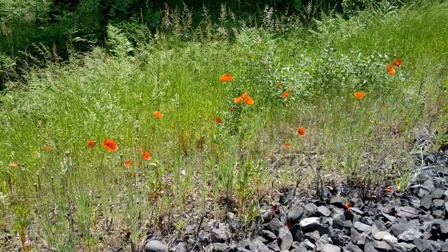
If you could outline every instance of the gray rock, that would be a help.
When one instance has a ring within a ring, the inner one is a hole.
[[[147,242],[145,246],[145,252],[164,252],[168,250],[168,249],[167,245],[166,245],[161,242],[157,240],[151,240]]]
[[[276,235],[278,235],[278,230],[283,227],[285,226],[279,219],[275,217],[269,223],[265,224],[264,225],[264,229],[266,229],[272,232]]]
[[[211,243],[206,247],[206,251],[215,252],[222,252],[227,251],[233,248],[230,247],[230,246],[224,243]]]
[[[258,239],[253,239],[249,244],[249,250],[252,251],[266,252],[270,252],[269,248],[263,243]]]
[[[321,251],[330,252],[340,252],[341,250],[341,248],[335,245],[326,243],[327,244],[323,244],[322,248],[321,246]]]
[[[323,216],[327,217],[330,216],[331,212],[327,207],[323,206],[319,206],[318,208],[317,206],[316,215],[319,216]]]
[[[356,245],[352,243],[349,243],[345,246],[346,250],[344,251],[351,252],[363,252],[363,250],[362,250]]]
[[[415,229],[416,228],[415,224],[407,223],[396,223],[391,226],[390,233],[396,237],[397,237],[401,234],[408,229],[413,228]]]
[[[309,217],[302,220],[301,220],[299,224],[301,228],[304,232],[315,230],[316,226],[317,228],[317,223],[319,223],[320,218],[318,217]]]
[[[414,239],[419,238],[421,238],[423,234],[414,228],[410,228],[406,230],[398,236],[398,240],[404,242],[411,243]]]
[[[408,218],[412,219],[413,218],[417,218],[419,214],[419,210],[416,209],[412,207],[408,206],[401,206],[403,207],[399,207],[395,210],[397,211],[396,216],[398,216],[404,218]]]
[[[429,252],[433,251],[433,249],[430,241],[428,240],[423,239],[419,238],[415,238],[413,242],[416,247],[417,248],[419,252]]]
[[[346,209],[342,199],[338,197],[332,197],[329,202],[329,204],[338,208],[342,209]]]
[[[442,199],[444,197],[444,193],[445,191],[439,188],[434,188],[431,192],[431,194],[434,200],[435,199]]]
[[[393,251],[400,252],[408,252],[415,251],[416,246],[413,244],[401,242],[400,243],[392,244],[392,247]]]
[[[281,250],[277,242],[270,242],[272,243],[268,243],[266,246],[270,249],[270,251],[278,252],[282,251]]]
[[[222,243],[226,242],[229,238],[229,237],[226,231],[222,229],[214,228],[212,228],[211,231],[210,237],[211,243]]]
[[[368,236],[364,233],[359,233],[355,228],[351,228],[351,239],[352,243],[357,244],[355,245],[361,246],[365,245],[366,241],[366,236]]]
[[[184,242],[180,242],[175,245],[177,246],[174,246],[174,247],[170,249],[170,251],[177,252],[186,252],[188,251],[187,248],[186,244]]]
[[[431,206],[433,198],[434,197],[430,194],[428,193],[424,195],[421,199],[420,204],[421,208],[426,209],[424,210],[429,210]]]
[[[365,232],[370,231],[372,227],[371,226],[358,221],[354,222],[353,226],[357,231],[361,232]]]
[[[290,231],[287,227],[283,226],[285,227],[279,229],[278,239],[278,243],[280,247],[281,250],[286,250],[290,248],[293,242],[293,237]]]
[[[263,229],[263,230],[260,231],[261,238],[262,236],[267,242],[271,242],[277,239],[277,236],[272,232],[268,230]]]
[[[343,227],[343,223],[345,220],[345,216],[342,214],[335,214],[333,217],[333,228],[340,229],[344,228]]]
[[[374,248],[378,250],[379,251],[393,251],[392,248],[387,242],[383,241],[374,241]]]
[[[305,205],[303,209],[304,211],[304,216],[308,217],[312,216],[315,212],[317,208],[317,206],[316,205],[312,203],[309,203]]]
[[[333,229],[330,236],[331,240],[334,245],[343,246],[346,244],[346,240],[348,240],[343,231],[339,229]]]
[[[298,205],[292,205],[289,209],[287,216],[287,220],[291,223],[294,224],[299,222],[304,212],[303,207]]]
[[[304,244],[307,249],[313,251],[314,251],[316,247],[313,242],[309,241],[311,240],[306,239],[303,244]]]

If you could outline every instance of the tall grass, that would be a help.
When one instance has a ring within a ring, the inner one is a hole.
[[[448,35],[444,21],[448,19],[446,3],[378,10],[374,13],[362,13],[350,20],[330,17],[322,21],[318,30],[310,32],[297,27],[245,29],[234,31],[235,38],[197,42],[176,39],[168,35],[158,37],[132,49],[117,27],[109,27],[110,54],[99,47],[83,58],[74,58],[69,65],[51,64],[48,68],[28,73],[26,86],[10,83],[16,88],[5,91],[1,97],[0,172],[0,227],[19,236],[7,244],[14,248],[22,236],[24,249],[67,251],[98,251],[110,244],[122,243],[129,251],[141,248],[147,232],[157,235],[169,234],[185,225],[185,220],[212,210],[217,217],[224,217],[227,212],[235,212],[247,225],[274,195],[275,191],[298,185],[300,194],[314,189],[314,177],[319,176],[328,184],[350,183],[363,189],[366,193],[389,182],[385,178],[398,169],[404,171],[412,167],[412,137],[420,130],[442,130],[446,125],[446,118],[438,114],[447,108],[446,87],[446,60]],[[397,57],[403,59],[403,65],[396,69],[396,75],[389,75],[385,67]],[[118,151],[108,152],[103,146],[103,139],[112,139],[118,143]],[[240,97],[244,92],[254,99],[254,104],[236,103],[233,98]],[[218,79],[225,73],[232,74],[234,81],[222,82]],[[352,94],[358,91],[366,92],[364,99],[358,99]],[[151,153],[151,160],[142,159],[143,150]],[[87,146],[87,140],[96,140],[96,145],[92,149]],[[296,134],[299,127],[305,127],[306,136]],[[160,111],[164,117],[155,118],[154,111]],[[129,168],[124,164],[127,160],[133,161]]]

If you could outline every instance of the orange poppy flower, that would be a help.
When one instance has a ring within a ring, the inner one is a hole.
[[[223,123],[223,120],[222,119],[218,117],[218,118],[215,119],[215,121],[218,125],[219,124]]]
[[[142,154],[142,158],[145,160],[150,160],[151,158],[151,156],[149,152],[148,151],[144,151]]]
[[[393,65],[397,67],[398,67],[402,65],[402,60],[400,59],[396,59],[392,62],[392,66]]]
[[[345,202],[345,205],[348,211],[351,207],[351,204],[347,202],[346,204]]]
[[[131,164],[132,164],[132,160],[128,160],[124,162],[124,166],[127,166],[125,167],[130,168]]]
[[[386,105],[382,105],[381,108],[383,110],[387,109],[386,108]]]
[[[111,139],[105,139],[103,142],[103,144],[107,151],[117,151],[118,149],[118,147],[115,141]]]
[[[365,97],[365,93],[363,92],[354,92],[354,96],[359,99],[361,99]]]
[[[45,149],[49,151],[53,150],[55,148],[50,147],[46,145],[44,145],[44,149]]]
[[[284,92],[283,91],[282,96],[285,98],[289,97],[289,93],[288,92]]]
[[[87,145],[89,148],[93,148],[95,145],[95,141],[93,140],[88,140]]]
[[[241,96],[243,99],[245,104],[250,105],[254,104],[254,100],[246,93],[245,93]]]
[[[284,143],[284,147],[287,149],[291,148],[291,145],[288,143]]]
[[[155,111],[154,114],[155,117],[159,119],[164,116],[163,115],[160,111]]]
[[[9,166],[14,168],[18,168],[20,165],[16,163],[12,163],[10,164],[9,165]]]
[[[229,74],[224,74],[218,79],[222,82],[232,81],[233,80],[233,76],[232,76]]]
[[[388,73],[392,75],[396,74],[395,73],[395,71],[392,65],[387,65],[387,67],[386,68]]]
[[[243,99],[241,96],[239,97],[234,98],[234,102],[237,103],[241,102]]]
[[[305,136],[306,135],[305,128],[301,127],[300,128],[299,127],[297,131],[300,136]]]

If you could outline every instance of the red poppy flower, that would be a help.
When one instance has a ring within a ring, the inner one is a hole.
[[[284,147],[287,149],[291,148],[291,145],[288,143],[284,143]]]
[[[393,188],[389,187],[388,187],[384,189],[384,191],[389,193],[392,192],[393,192]]]
[[[215,119],[215,121],[218,125],[219,124],[223,123],[223,120],[222,119],[218,117],[218,118]]]
[[[297,131],[300,136],[305,136],[306,134],[305,128],[301,127],[300,128],[299,127]]]
[[[131,164],[133,163],[132,160],[128,160],[124,162],[124,166],[127,166],[125,167],[130,168]]]
[[[387,65],[387,67],[386,68],[388,73],[392,75],[396,74],[395,73],[395,71],[392,65]]]
[[[254,100],[246,93],[245,93],[241,96],[243,99],[245,104],[249,105],[253,105],[254,104]]]
[[[288,92],[284,92],[283,91],[282,96],[285,98],[289,97],[289,93]]]
[[[111,139],[105,139],[103,142],[103,144],[107,151],[117,151],[118,149],[118,147],[115,141]]]
[[[237,103],[241,102],[243,99],[241,96],[239,97],[234,98],[234,102]]]
[[[402,60],[400,59],[396,59],[392,62],[392,66],[393,65],[397,67],[398,67],[402,65]]]
[[[87,145],[89,148],[93,148],[95,145],[95,141],[93,140],[88,140]]]
[[[386,108],[386,105],[382,105],[381,108],[383,110],[387,109]]]
[[[359,99],[361,99],[365,97],[365,93],[363,92],[354,92],[354,96]]]
[[[233,76],[232,76],[229,74],[224,74],[218,79],[222,82],[232,81],[233,80]]]
[[[145,160],[150,160],[151,158],[151,156],[149,152],[148,151],[144,151],[142,154],[142,158]]]
[[[163,117],[163,115],[160,111],[156,111],[153,113],[156,118],[161,119],[159,118]]]
[[[347,202],[346,204],[345,202],[345,205],[348,211],[351,207],[351,204]]]
[[[55,148],[50,147],[46,145],[44,145],[44,149],[45,149],[49,151],[53,150]]]

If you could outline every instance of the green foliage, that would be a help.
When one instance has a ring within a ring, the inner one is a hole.
[[[319,188],[328,183],[347,183],[362,188],[366,197],[389,182],[400,190],[407,187],[412,148],[409,143],[414,131],[427,125],[435,125],[441,132],[446,123],[446,108],[446,58],[448,34],[442,20],[447,20],[446,3],[411,7],[389,12],[361,12],[350,20],[330,16],[315,23],[319,25],[312,32],[293,22],[288,25],[273,18],[270,8],[264,9],[265,19],[256,28],[241,24],[236,30],[229,6],[219,10],[222,23],[216,25],[207,14],[201,24],[205,29],[199,32],[189,20],[194,14],[191,9],[167,8],[170,25],[152,35],[144,24],[126,23],[102,23],[102,17],[94,17],[102,10],[96,1],[82,1],[72,16],[60,17],[59,23],[74,20],[85,26],[68,33],[73,36],[107,27],[106,49],[95,47],[83,56],[74,53],[67,64],[48,64],[47,68],[26,72],[25,82],[10,82],[0,97],[0,168],[0,222],[6,230],[36,229],[49,248],[59,251],[101,250],[113,239],[126,250],[136,250],[149,229],[160,234],[188,225],[183,213],[197,211],[204,214],[211,210],[219,216],[224,205],[247,225],[258,215],[258,211],[279,189],[299,186],[298,191],[312,188],[311,177],[319,176]],[[116,13],[127,13],[134,7],[134,1],[124,1],[121,6],[110,3]],[[386,67],[395,57],[403,58],[403,65],[395,68],[396,75],[387,74]],[[103,139],[112,139],[118,143],[118,151],[110,152],[103,147]],[[5,53],[1,57],[2,70],[5,75],[13,57]],[[245,93],[254,100],[254,104],[234,101]],[[218,79],[225,73],[233,75],[233,81],[222,82]],[[384,179],[400,171],[402,175],[394,181]],[[142,159],[142,150],[151,152],[151,160]],[[361,90],[367,95],[359,100],[352,94]],[[127,243],[118,237],[123,231],[130,236]],[[306,128],[306,136],[298,136],[297,127]],[[87,146],[88,139],[97,141],[93,149]],[[53,51],[42,45],[43,56]],[[155,118],[154,111],[163,112],[163,117]],[[36,244],[34,250],[45,250]]]

